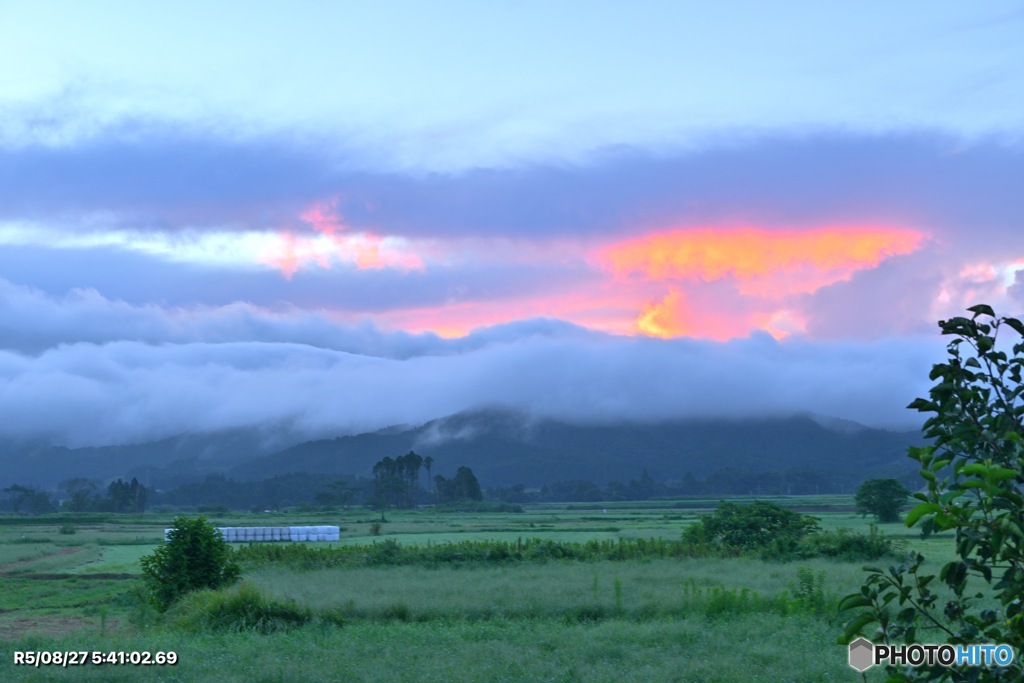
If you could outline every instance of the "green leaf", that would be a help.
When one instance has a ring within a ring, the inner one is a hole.
[[[867,625],[878,620],[872,613],[865,613],[856,618],[847,625],[843,636],[846,645],[850,642],[857,636],[861,634],[861,630]]]
[[[1019,474],[1016,470],[999,467],[992,467],[985,474],[986,482],[995,483],[1016,478]]]
[[[870,607],[872,606],[872,601],[868,598],[859,593],[856,593],[845,596],[839,603],[836,611],[842,612],[853,608]]]
[[[1024,324],[1019,319],[1007,317],[1002,321],[1007,325],[1016,331],[1024,337]]]
[[[913,526],[922,516],[941,511],[942,507],[936,503],[928,502],[916,506],[906,515],[905,525],[909,527]]]
[[[967,308],[967,310],[975,314],[975,318],[979,315],[987,315],[994,318],[995,317],[995,313],[991,306],[984,304],[980,304]]]
[[[1019,538],[1024,538],[1024,531],[1018,523],[1009,517],[1002,517],[1002,526],[1005,531]]]

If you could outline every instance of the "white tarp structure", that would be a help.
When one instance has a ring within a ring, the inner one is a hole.
[[[340,540],[340,526],[293,526],[291,527],[217,527],[226,542],[234,543],[249,542],[298,541],[330,542]],[[169,539],[171,529],[164,529],[164,535],[165,541]]]

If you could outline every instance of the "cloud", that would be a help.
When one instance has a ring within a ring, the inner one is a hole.
[[[160,230],[227,225],[268,227],[297,214],[301,207],[326,195],[344,175],[331,178],[330,161],[303,143],[276,138],[232,140],[209,134],[193,133],[168,125],[144,124],[105,128],[93,137],[67,144],[8,146],[0,152],[0,205],[3,217],[21,219],[44,217],[104,218],[108,223]]]
[[[185,306],[221,306],[243,300],[268,309],[315,308],[350,325],[368,317],[379,325],[458,336],[479,327],[550,316],[609,332],[729,339],[762,329],[780,338],[792,334],[832,337],[861,328],[849,321],[876,320],[869,334],[878,337],[911,331],[984,298],[997,307],[1009,300],[1016,270],[1024,260],[1024,214],[1013,179],[1024,176],[1024,148],[1010,140],[953,138],[932,132],[874,135],[838,132],[812,134],[725,134],[688,148],[600,150],[573,164],[546,159],[508,167],[443,173],[383,168],[367,153],[283,137],[232,137],[152,124],[124,130],[106,129],[81,142],[3,148],[0,158],[0,213],[9,223],[0,226],[0,275],[60,296],[72,289],[93,289],[112,300]],[[886,307],[895,313],[883,319],[877,311],[888,295],[901,298]],[[903,258],[916,248],[923,258]]]
[[[333,268],[300,268],[290,281],[270,267],[226,271],[200,264],[167,261],[153,255],[106,247],[86,249],[48,249],[38,246],[0,247],[0,277],[45,291],[52,296],[62,296],[72,289],[94,289],[106,297],[141,305],[157,301],[169,306],[220,306],[243,300],[270,309],[293,307],[328,311],[339,316],[352,318],[410,310],[428,310],[441,315],[447,307],[468,303],[490,304],[492,313],[500,310],[502,303],[525,297],[542,297],[546,292],[595,287],[596,274],[581,263],[556,264],[523,262],[516,259],[506,262],[484,257],[452,267],[437,267],[420,270]]]
[[[76,289],[61,297],[50,296],[41,290],[15,285],[0,279],[0,348],[28,355],[36,355],[61,346],[86,343],[99,345],[127,341],[150,345],[199,343],[210,344],[256,342],[294,344],[366,356],[400,359],[416,356],[459,353],[517,339],[541,337],[585,338],[593,333],[565,322],[548,319],[523,320],[508,324],[477,328],[463,338],[446,340],[431,332],[414,334],[398,329],[384,330],[367,319],[355,324],[340,322],[321,312],[293,307],[274,310],[242,302],[219,306],[162,306],[151,303],[140,305],[109,299],[92,289]]]
[[[259,260],[279,269],[287,279],[291,279],[300,268],[308,267],[313,264],[326,269],[331,268],[333,261],[352,265],[360,269],[379,269],[390,268],[402,270],[423,270],[425,266],[421,255],[408,248],[401,239],[383,237],[370,233],[362,232],[350,235],[323,235],[317,238],[302,237],[291,233],[280,233],[278,241],[260,255]]]
[[[849,226],[796,231],[780,231],[746,226],[733,227],[678,229],[645,235],[610,244],[602,249],[600,257],[617,277],[669,283],[668,291],[662,298],[648,303],[636,320],[639,331],[661,337],[696,335],[717,340],[746,335],[752,329],[763,329],[780,338],[806,328],[802,316],[786,308],[798,294],[813,292],[828,284],[848,279],[853,272],[877,266],[885,257],[915,251],[925,236],[913,230],[875,226]],[[694,296],[707,295],[712,288],[719,293],[708,305],[694,306]],[[725,280],[731,284],[727,289],[699,285]],[[728,315],[715,315],[715,309],[728,311]]]
[[[375,357],[293,343],[252,342],[149,344],[134,341],[65,344],[33,356],[0,350],[0,409],[6,417],[0,428],[3,437],[42,439],[70,446],[136,442],[179,434],[238,428],[272,428],[304,438],[364,431],[400,423],[413,424],[478,406],[500,404],[536,415],[585,422],[631,419],[644,420],[692,416],[783,415],[806,410],[882,425],[913,424],[915,417],[902,408],[926,389],[928,367],[936,357],[936,344],[921,339],[839,344],[801,343],[781,345],[765,334],[721,344],[696,341],[554,334],[538,336],[509,335],[502,341],[459,352],[394,358]]]
[[[616,274],[623,276],[635,274],[653,280],[687,279],[709,281],[730,277],[740,282],[745,290],[757,292],[773,288],[771,280],[779,276],[789,281],[780,288],[787,293],[816,290],[825,284],[848,278],[853,271],[877,266],[885,257],[914,251],[922,241],[923,235],[916,231],[889,227],[859,226],[814,229],[797,232],[750,227],[701,227],[660,232],[611,244],[603,249],[603,254]]]
[[[1024,310],[1024,267],[1020,270],[1017,270],[1014,275],[1014,281],[1012,285],[1007,288],[1007,293],[1011,299],[1020,309],[1018,310]]]
[[[274,311],[240,302],[220,307],[167,307],[110,301],[94,291],[80,290],[58,297],[0,281],[0,410],[5,415],[0,436],[78,446],[136,442],[179,434],[242,428],[273,430],[297,438],[328,436],[422,422],[470,408],[500,404],[534,415],[584,422],[700,416],[763,416],[809,411],[885,426],[913,426],[918,418],[903,406],[927,392],[929,367],[942,357],[942,339],[933,334],[853,341],[817,341],[796,335],[781,343],[762,333],[719,343],[694,339],[657,339],[604,334],[552,319],[525,320],[483,328],[457,339],[382,329],[370,323],[348,326],[320,313],[298,309]]]
[[[816,338],[831,339],[868,339],[880,336],[934,333],[937,319],[944,317],[949,307],[940,305],[937,300],[945,278],[942,255],[935,253],[934,247],[927,247],[920,252],[894,257],[875,268],[854,273],[850,279],[831,284],[804,298],[802,308],[806,316],[806,333]],[[974,301],[957,307],[953,314],[960,315],[965,307],[979,302]],[[996,307],[1002,302],[989,299]]]
[[[142,230],[220,229],[311,230],[310,207],[328,201],[348,229],[406,238],[601,236],[650,232],[682,223],[745,223],[789,229],[824,225],[881,223],[933,228],[941,233],[969,223],[982,234],[1005,235],[1024,218],[1014,179],[1024,176],[1024,148],[1016,141],[993,138],[966,140],[930,131],[878,134],[832,131],[807,134],[722,132],[699,145],[659,149],[624,147],[601,149],[573,163],[543,158],[513,166],[442,173],[381,167],[374,151],[360,145],[271,135],[227,138],[215,131],[149,123],[102,128],[90,138],[58,145],[33,144],[0,148],[0,220],[70,219]]]
[[[605,335],[555,320],[529,320],[479,329],[457,340],[336,322],[321,314],[300,310],[275,312],[239,302],[225,307],[168,308],[111,301],[92,291],[75,291],[61,298],[0,282],[0,392],[0,408],[6,416],[0,435],[76,446],[134,442],[177,434],[236,428],[271,428],[302,438],[335,435],[401,423],[416,423],[482,405],[503,404],[537,415],[580,421],[665,418],[682,416],[783,414],[806,410],[886,425],[913,423],[901,407],[923,391],[935,344],[927,338],[825,344],[795,338],[782,345],[763,335],[720,344],[690,340],[661,340]]]

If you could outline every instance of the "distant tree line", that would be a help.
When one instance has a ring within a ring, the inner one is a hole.
[[[254,481],[240,481],[221,475],[209,475],[201,480],[185,483],[168,490],[154,492],[153,505],[179,509],[196,509],[207,512],[234,510],[276,510],[284,508],[321,506],[338,507],[352,504],[359,505],[368,503],[373,494],[373,483],[371,479],[350,477],[327,477],[319,473],[292,473]]]
[[[146,511],[151,492],[134,477],[129,481],[118,479],[109,483],[104,493],[97,482],[82,477],[64,481],[56,494],[38,489],[14,484],[2,490],[7,495],[2,508],[14,513],[35,514],[44,514],[57,511],[74,512],[95,512],[138,513]]]
[[[135,478],[128,481],[118,479],[109,483],[104,494],[99,484],[91,480],[83,478],[75,478],[64,482],[61,486],[67,497],[61,501],[60,507],[61,511],[80,512],[140,513],[146,511],[149,501],[150,491]]]
[[[520,505],[535,502],[609,502],[692,496],[745,496],[794,495],[856,491],[864,478],[814,470],[793,470],[770,472],[719,470],[701,481],[690,472],[677,481],[659,481],[643,469],[638,477],[625,482],[614,481],[601,485],[585,479],[556,481],[532,489],[523,484],[483,489],[470,467],[459,467],[451,479],[439,473],[432,477],[433,459],[411,451],[398,457],[384,457],[373,466],[370,477],[342,476],[303,472],[275,476],[253,481],[240,481],[216,474],[164,490],[153,490],[134,479],[118,479],[103,487],[97,482],[82,478],[64,481],[56,492],[14,484],[1,491],[0,510],[25,514],[43,514],[56,511],[89,512],[140,512],[153,507],[211,512],[231,510],[274,510],[297,507],[328,507],[365,506],[381,510],[425,505],[480,501]]]
[[[149,505],[169,509],[188,509],[209,512],[233,510],[273,510],[298,507],[327,507],[366,506],[378,509],[414,507],[418,505],[445,504],[467,501],[480,501],[484,498],[479,482],[468,467],[459,467],[454,477],[449,479],[439,474],[431,478],[433,459],[411,451],[401,456],[381,458],[371,469],[372,477],[328,476],[318,473],[296,473],[275,476],[255,481],[240,481],[221,475],[208,475],[201,480],[183,483],[168,490],[147,492]],[[62,509],[99,509],[89,507],[97,485],[86,480],[74,480],[68,497],[71,506]],[[115,500],[126,492],[115,482],[110,490]],[[21,508],[26,508],[29,499],[25,497]],[[108,506],[109,511],[122,511]]]
[[[657,481],[645,470],[636,478],[625,483],[614,481],[602,486],[588,480],[567,480],[555,482],[531,489],[522,484],[491,488],[486,491],[486,499],[518,504],[537,502],[606,502],[644,500],[685,496],[731,496],[806,495],[824,493],[853,493],[864,479],[861,475],[852,474],[845,476],[832,472],[812,470],[790,470],[778,472],[755,472],[726,469],[714,473],[700,481],[690,472],[678,481]]]

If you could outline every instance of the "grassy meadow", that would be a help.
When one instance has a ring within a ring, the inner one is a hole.
[[[243,586],[216,594],[196,594],[161,616],[141,600],[140,558],[159,544],[172,516],[152,513],[135,516],[0,517],[0,679],[11,680],[363,681],[861,681],[847,665],[845,648],[834,643],[841,629],[834,601],[861,585],[863,563],[815,558],[784,563],[747,557],[637,557],[625,559],[562,559],[541,557],[499,562],[449,561],[426,564],[302,567],[284,562],[243,562]],[[533,505],[521,513],[444,513],[429,509],[380,513],[359,509],[330,513],[296,512],[208,515],[219,526],[332,524],[342,526],[342,541],[307,546],[431,547],[467,541],[501,541],[512,544],[528,539],[578,543],[644,539],[679,540],[682,529],[717,501],[688,500],[635,503]],[[13,650],[175,651],[180,662],[174,667],[88,666],[73,669],[13,667]],[[280,608],[280,615],[253,628],[215,628],[207,618],[211,605],[247,591]],[[774,501],[820,517],[821,527],[867,529],[868,521],[854,514],[849,496],[813,496]],[[939,564],[951,555],[951,539],[925,539],[897,524],[882,529]],[[293,616],[303,624],[287,629]]]

